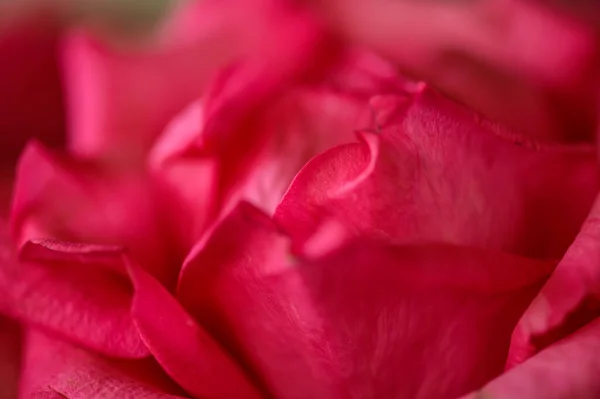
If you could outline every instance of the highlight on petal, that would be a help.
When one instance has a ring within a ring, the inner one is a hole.
[[[520,365],[505,373],[476,392],[464,397],[463,399],[478,399],[482,398],[505,399],[517,398],[522,399],[560,399],[569,398],[592,399],[597,398],[600,394],[600,381],[598,377],[600,370],[600,319],[596,319],[576,333],[550,346]]]
[[[129,270],[135,289],[135,294],[132,307],[132,315],[144,341],[153,355],[168,374],[188,392],[198,398],[260,398],[260,395],[233,358],[198,324],[186,312],[177,302],[157,281],[136,266],[130,266]]]
[[[279,398],[333,397],[348,395],[383,398],[409,397],[422,398],[452,398],[474,389],[502,373],[512,331],[519,317],[550,273],[554,265],[495,252],[440,245],[414,246],[386,246],[362,240],[311,262],[290,261],[289,242],[266,216],[245,205],[224,219],[209,239],[190,254],[182,271],[178,293],[181,303],[250,370],[272,396]]]
[[[170,380],[152,359],[134,360],[117,360],[104,358],[72,346],[36,330],[29,330],[25,342],[23,373],[20,390],[20,398],[57,398],[66,399],[116,398],[165,399],[184,399],[180,389]]]
[[[508,366],[514,366],[522,362],[543,348],[567,336],[595,318],[600,317],[600,196],[596,201],[587,219],[582,226],[581,230],[559,263],[556,269],[546,284],[522,317],[513,335],[510,355],[507,362]]]
[[[16,241],[20,244],[30,239],[51,238],[76,242],[123,246],[127,248],[133,258],[167,285],[173,285],[179,269],[168,261],[171,257],[169,235],[163,229],[164,222],[155,193],[155,188],[149,177],[135,173],[131,174],[113,172],[96,164],[51,153],[38,143],[32,142],[25,150],[19,163],[14,190],[11,219],[12,231]]]
[[[264,118],[262,129],[272,132],[268,141],[252,172],[242,188],[241,197],[268,213],[272,214],[295,176],[310,159],[328,149],[340,144],[355,141],[354,131],[361,127],[362,115],[368,111],[367,103],[345,94],[311,88],[300,88],[292,91],[278,102],[271,105]]]
[[[4,254],[0,274],[0,290],[4,295],[8,313],[26,324],[35,326],[78,344],[107,355],[126,358],[141,358],[150,354],[142,341],[130,315],[130,309],[133,290],[125,273],[125,253],[122,249],[76,246],[70,250],[63,250],[70,247],[67,243],[42,242],[30,242],[25,245],[18,262],[8,254]]]
[[[384,118],[376,122],[375,133],[362,134],[362,142],[336,147],[312,159],[296,177],[275,213],[275,218],[298,246],[314,232],[323,214],[339,218],[354,234],[375,237],[394,243],[414,243],[438,241],[498,250],[534,257],[559,258],[574,238],[592,203],[598,187],[598,175],[592,147],[537,146],[480,118],[475,114],[429,90],[414,94],[412,101],[399,100],[398,111],[374,108],[376,117]]]
[[[353,131],[364,125],[365,115],[369,110],[367,101],[345,93],[336,93],[330,89],[304,85],[295,85],[285,94],[260,111],[259,121],[253,127],[241,124],[239,134],[246,134],[247,145],[236,143],[234,150],[245,152],[238,157],[231,156],[231,149],[225,149],[221,152],[205,153],[196,147],[197,142],[203,140],[207,131],[205,124],[207,101],[193,103],[188,109],[172,122],[152,151],[150,161],[153,174],[160,183],[172,211],[175,228],[189,248],[209,226],[229,211],[239,199],[248,201],[269,213],[273,212],[293,178],[309,159],[327,149],[338,144],[355,140]],[[214,96],[225,96],[226,92],[217,92]],[[262,139],[255,137],[255,133],[266,137]]]

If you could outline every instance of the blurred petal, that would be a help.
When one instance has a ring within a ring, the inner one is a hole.
[[[414,243],[437,241],[488,248],[535,257],[559,257],[573,240],[596,194],[598,177],[592,147],[539,146],[479,118],[474,114],[428,90],[416,94],[412,100],[402,97],[392,107],[386,102],[374,103],[375,120],[374,133],[361,134],[362,143],[344,145],[332,149],[310,161],[297,176],[276,211],[275,218],[294,239],[296,245],[301,245],[315,230],[323,214],[336,217],[347,225],[357,235],[364,234],[397,243]]]
[[[151,359],[122,361],[109,360],[74,347],[31,329],[27,335],[20,398],[26,399],[31,398],[91,399],[110,398],[171,399],[183,399],[178,389]]]
[[[395,65],[385,60],[373,52],[360,48],[348,48],[331,70],[324,83],[328,87],[334,90],[354,95],[362,96],[368,99],[374,95],[397,94],[404,92],[411,92],[417,89],[422,84],[401,75]]]
[[[93,38],[89,33],[81,32],[72,33],[65,39],[63,51],[63,69],[68,97],[69,125],[69,142],[71,150],[79,155],[116,161],[123,167],[138,167],[142,165],[148,150],[169,121],[189,103],[199,97],[211,76],[234,56],[241,52],[241,39],[232,26],[225,4],[221,5],[210,2],[192,2],[194,7],[182,8],[170,23],[174,25],[188,17],[186,13],[193,12],[193,19],[197,28],[187,34],[165,30],[158,43],[150,43],[148,48],[130,48],[125,51]]]
[[[21,366],[21,334],[19,326],[12,321],[0,316],[0,397],[7,399],[16,399]]]
[[[64,74],[69,102],[69,143],[72,150],[79,155],[101,158],[115,158],[130,166],[138,164],[144,157],[154,140],[169,120],[189,102],[199,95],[206,79],[197,71],[198,61],[191,52],[169,55],[154,54],[130,55],[105,47],[83,34],[73,34],[65,41],[64,54]]]
[[[132,308],[133,317],[145,343],[166,372],[188,392],[198,398],[261,398],[259,394],[232,358],[194,321],[168,292],[155,280],[141,269],[131,266],[129,271],[136,290]]]
[[[83,246],[77,244],[70,247],[67,243],[56,243],[47,241],[38,243],[30,242],[25,245],[18,263],[5,254],[0,272],[0,289],[6,296],[8,312],[25,323],[40,327],[57,335],[105,354],[118,357],[135,358],[143,357],[149,354],[134,325],[129,311],[133,289],[125,273],[125,253],[122,249]]]
[[[268,389],[271,395],[278,398],[371,397],[453,398],[479,386],[502,372],[512,330],[522,312],[552,270],[552,265],[500,253],[437,245],[423,246],[387,247],[362,241],[313,263],[294,264],[287,251],[287,242],[268,218],[244,205],[226,218],[206,243],[191,254],[183,269],[178,294],[182,302],[223,344],[242,359]]]
[[[31,143],[24,152],[19,164],[14,193],[11,221],[16,240],[20,243],[32,238],[52,238],[70,241],[123,246],[128,248],[133,258],[167,285],[173,284],[178,273],[178,267],[169,262],[168,234],[161,229],[163,221],[150,179],[137,173],[127,174],[101,168],[96,164],[50,153],[37,143]]]
[[[44,21],[37,19],[28,21],[22,25],[7,31],[0,32],[0,86],[2,90],[0,97],[0,107],[2,114],[0,121],[0,146],[1,150],[0,167],[12,170],[12,165],[16,160],[22,148],[30,137],[34,137],[54,145],[62,143],[65,129],[63,102],[57,58],[57,29]]]
[[[216,189],[218,175],[217,162],[215,158],[202,156],[196,151],[188,151],[202,130],[204,119],[204,111],[202,102],[194,102],[175,118],[157,142],[149,157],[150,169],[159,187],[164,208],[169,209],[170,219],[169,228],[180,244],[178,248],[185,255],[197,238],[201,236],[210,221],[218,218],[211,208]]]
[[[600,44],[594,32],[583,24],[579,24],[563,14],[553,12],[547,5],[515,0],[496,0],[480,2],[451,2],[447,3],[399,1],[329,0],[311,2],[332,25],[345,36],[378,51],[408,71],[491,118],[508,124],[526,134],[544,139],[589,140],[593,122],[593,92],[590,88],[598,78],[598,57]]]
[[[540,399],[564,399],[568,398],[593,399],[600,396],[600,356],[600,319],[597,319],[576,333],[561,341],[549,347],[517,367],[507,372],[488,384],[481,390],[465,397],[463,399],[491,398],[498,399]]]
[[[575,240],[567,251],[549,280],[522,317],[513,336],[508,364],[510,366],[518,364],[545,347],[568,335],[592,320],[600,316],[600,197],[599,197]]]

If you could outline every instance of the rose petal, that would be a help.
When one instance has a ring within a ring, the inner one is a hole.
[[[72,34],[65,40],[63,69],[68,97],[69,123],[69,145],[74,153],[88,157],[117,160],[124,167],[141,166],[153,142],[170,120],[190,102],[199,97],[208,80],[220,65],[232,56],[228,43],[227,31],[221,33],[220,26],[213,21],[213,13],[203,15],[203,19],[197,23],[214,28],[207,29],[189,43],[172,42],[164,49],[120,51],[97,42],[87,34],[80,32]]]
[[[133,317],[145,343],[166,372],[188,392],[197,398],[260,398],[260,395],[235,362],[185,311],[169,293],[155,280],[139,268],[132,266],[129,271],[136,290],[132,308]]]
[[[261,133],[269,137],[257,148],[252,147],[256,142],[245,147],[248,153],[241,157],[230,157],[229,150],[211,156],[190,149],[190,145],[205,135],[205,103],[194,103],[172,123],[153,149],[150,160],[152,169],[171,202],[172,219],[183,241],[188,243],[188,250],[209,225],[230,209],[238,199],[246,200],[272,214],[295,175],[311,157],[337,144],[354,140],[353,131],[360,126],[368,109],[367,102],[349,95],[312,87],[296,86],[264,110],[259,124]],[[230,181],[230,187],[226,188],[221,180],[232,168],[241,171],[241,164],[247,168]],[[252,141],[254,133],[248,131],[248,139]],[[225,196],[219,201],[221,187]],[[247,157],[254,158],[246,164]]]
[[[189,149],[202,130],[204,119],[204,113],[203,104],[199,101],[191,104],[179,115],[171,123],[157,142],[149,157],[150,168],[153,176],[158,183],[163,203],[170,213],[170,222],[169,227],[178,242],[181,253],[186,254],[197,238],[201,236],[210,221],[219,218],[213,212],[212,206],[216,189],[218,174],[218,163],[215,158],[201,156],[197,151],[190,153]]]
[[[34,142],[27,147],[20,160],[14,191],[11,221],[14,236],[19,243],[38,238],[52,238],[71,241],[123,246],[129,248],[132,258],[168,285],[173,285],[179,268],[169,261],[171,255],[168,234],[162,230],[163,222],[158,202],[154,195],[154,187],[147,176],[136,174],[118,174],[93,164],[66,157],[62,158],[45,150],[42,146]]]
[[[262,383],[261,387],[269,391],[270,397],[288,398],[280,392],[273,391],[270,378],[263,374],[264,368],[279,367],[278,362],[269,362],[276,359],[270,355],[270,349],[265,344],[266,337],[261,337],[251,332],[241,340],[235,327],[223,325],[223,309],[219,305],[221,299],[214,296],[227,295],[236,303],[248,300],[253,303],[260,298],[248,298],[247,289],[241,285],[239,290],[232,290],[218,283],[222,274],[239,273],[251,292],[260,288],[256,284],[261,282],[254,276],[267,274],[284,266],[287,262],[289,243],[287,238],[279,234],[273,222],[264,214],[252,205],[242,202],[218,225],[206,242],[199,242],[189,255],[183,267],[177,292],[178,299],[195,318],[212,333],[229,352],[235,355],[251,376]],[[263,326],[271,332],[272,338],[278,334],[286,334],[285,324],[288,317],[276,309],[271,315],[273,319],[255,319],[255,312],[246,315],[257,323],[264,321],[268,323]],[[295,383],[286,387],[291,391],[297,390],[298,397],[330,397],[321,395],[310,395],[310,387],[303,388]],[[296,341],[290,339],[282,346],[278,338],[271,343],[285,352],[287,348],[297,347]],[[300,367],[296,367],[298,381],[304,380],[308,385],[310,380],[305,370]],[[268,358],[259,363],[253,361],[254,351],[266,354]],[[290,367],[303,361],[303,357],[294,358],[290,356]],[[293,382],[289,377],[278,382],[283,385]],[[264,302],[266,308],[277,298]],[[254,347],[251,341],[258,339]],[[243,305],[240,309],[251,310]],[[242,328],[246,321],[240,320]],[[216,292],[225,289],[221,294]],[[290,348],[289,353],[294,354]]]
[[[367,109],[366,102],[354,99],[348,95],[337,94],[324,90],[300,90],[292,92],[271,106],[266,116],[263,128],[273,132],[263,153],[241,191],[241,197],[270,214],[274,212],[289,185],[300,169],[314,156],[336,145],[353,141],[355,140],[354,131],[361,126],[361,116]]]
[[[508,365],[513,366],[525,360],[541,349],[564,337],[594,319],[600,316],[600,197],[599,197],[582,227],[580,232],[558,265],[554,273],[522,317],[513,336]]]
[[[123,275],[125,253],[122,249],[106,248],[82,248],[76,251],[61,251],[59,246],[54,247],[55,255],[51,256],[47,253],[42,257],[40,253],[49,252],[48,248],[33,248],[44,244],[27,243],[21,255],[21,262],[17,263],[5,253],[0,271],[0,289],[6,297],[8,312],[26,323],[41,327],[55,334],[102,353],[113,356],[131,358],[145,357],[149,354],[134,325],[129,312],[132,293],[132,287],[127,277]]]
[[[499,253],[439,245],[392,247],[370,244],[364,240],[315,262],[292,265],[286,250],[288,243],[266,216],[245,206],[236,210],[218,226],[210,239],[190,255],[183,269],[178,294],[184,306],[232,352],[237,354],[275,398],[340,397],[349,396],[387,398],[405,397],[424,398],[451,398],[475,388],[502,372],[513,326],[552,270],[553,265]]]
[[[489,248],[536,257],[559,257],[572,241],[592,202],[597,188],[597,172],[592,148],[562,147],[539,148],[532,144],[516,141],[518,137],[485,121],[479,121],[476,115],[426,89],[415,95],[412,102],[400,99],[398,109],[403,111],[384,118],[385,124],[376,127],[380,134],[362,134],[362,143],[337,147],[315,158],[299,173],[276,211],[275,218],[298,243],[304,242],[314,231],[322,214],[333,215],[343,221],[356,233],[385,239],[395,243],[438,241]]]
[[[183,399],[183,396],[178,396],[180,389],[168,379],[152,359],[121,361],[105,359],[52,338],[38,331],[28,331],[20,396],[22,398],[57,398],[80,399],[105,398]]]
[[[12,321],[4,318],[0,316],[0,397],[7,399],[17,399],[17,393],[20,370],[21,357],[21,334],[19,326]]]
[[[195,209],[191,222],[183,221],[184,238],[188,243],[187,250],[211,226],[233,207],[252,171],[261,170],[264,153],[274,154],[266,149],[275,145],[273,136],[276,132],[265,125],[269,118],[268,112],[286,92],[299,84],[321,80],[337,59],[339,47],[323,30],[312,16],[292,5],[270,0],[238,0],[249,7],[257,18],[243,23],[240,29],[254,38],[250,41],[258,45],[253,52],[221,71],[204,97],[201,106],[202,112],[194,112],[183,118],[190,123],[188,133],[182,133],[180,121],[171,127],[151,158],[160,181],[166,182],[167,191],[179,199],[178,208]],[[186,177],[196,168],[202,177],[191,188]],[[178,141],[175,136],[183,137],[188,145],[171,145]],[[170,159],[169,164],[160,161],[157,168],[157,159]],[[169,156],[169,149],[177,151]],[[270,208],[275,200],[269,200]],[[282,191],[279,183],[277,191]],[[289,43],[296,44],[290,48]]]
[[[597,79],[598,64],[596,55],[600,45],[593,30],[560,13],[556,13],[541,2],[528,2],[499,0],[476,3],[424,3],[353,0],[349,1],[329,0],[312,2],[330,24],[345,36],[376,50],[410,72],[493,119],[502,121],[531,136],[547,139],[591,139],[593,120],[593,94],[589,88]]]
[[[500,399],[536,399],[540,398],[549,399],[562,399],[569,398],[592,399],[597,398],[600,394],[600,381],[597,377],[600,373],[600,320],[599,318],[573,335],[549,347],[519,366],[507,372],[488,384],[481,390],[465,397],[464,399],[489,398]]]

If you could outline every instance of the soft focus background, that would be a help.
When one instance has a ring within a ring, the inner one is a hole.
[[[448,95],[477,109],[493,119],[502,121],[530,136],[572,141],[591,140],[595,126],[598,79],[598,38],[600,34],[600,6],[595,1],[537,0],[522,1],[503,0],[458,2],[450,1],[421,2],[380,0],[369,2],[360,0],[315,2],[304,0],[307,5],[341,35],[379,51],[406,73],[429,82]],[[177,8],[193,1],[157,0],[148,1],[66,0],[4,0],[0,5],[0,110],[0,136],[5,166],[12,164],[20,146],[32,135],[51,145],[61,145],[66,133],[65,99],[60,66],[61,37],[74,27],[91,26],[95,33],[113,46],[134,48],[155,46],[156,32]]]
[[[427,82],[444,94],[475,109],[491,119],[508,125],[520,134],[538,142],[593,142],[600,131],[598,120],[600,105],[600,2],[592,0],[481,0],[477,1],[295,0],[313,13],[333,32],[340,37],[375,50],[407,75]],[[25,143],[34,136],[51,147],[64,147],[76,122],[69,119],[69,108],[77,110],[79,98],[69,100],[64,81],[71,77],[63,67],[65,42],[73,38],[74,33],[83,29],[109,51],[123,54],[121,71],[131,70],[139,84],[162,77],[167,83],[176,66],[159,71],[137,63],[128,70],[127,53],[152,53],[161,49],[165,40],[184,40],[176,34],[167,34],[170,20],[180,7],[188,7],[192,1],[129,0],[124,2],[93,0],[0,0],[0,180],[0,204],[5,214],[10,197],[10,181],[13,176],[15,163]],[[14,358],[14,375],[19,367],[19,331],[11,321],[0,318],[0,348],[4,355]],[[241,16],[234,15],[214,27],[215,32],[226,34]],[[0,399],[15,397],[16,386],[0,381]],[[165,122],[180,112],[184,104],[173,104],[171,115],[164,115]],[[11,371],[0,371],[0,376],[11,376]],[[189,88],[192,97],[196,86],[192,84]],[[260,49],[260,40],[247,46],[255,45]],[[165,93],[159,91],[153,94],[159,97]]]

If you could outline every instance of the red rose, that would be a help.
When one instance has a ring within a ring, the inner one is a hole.
[[[416,5],[353,1],[349,8],[334,0],[293,4],[282,0],[227,0],[189,3],[176,10],[144,48],[120,47],[83,29],[61,32],[61,65],[67,113],[66,148],[50,149],[39,141],[29,141],[17,164],[8,221],[0,227],[0,397],[5,398],[449,398],[597,398],[600,394],[600,252],[598,151],[592,140],[595,127],[585,119],[597,110],[594,67],[599,43],[586,24],[537,5],[495,1],[485,5]],[[482,81],[453,80],[453,69],[439,70],[449,60],[435,57],[449,49],[464,52],[464,60],[483,58],[487,66],[472,69],[472,77],[492,69],[519,79],[502,102],[493,97],[504,80],[489,75]],[[490,39],[503,31],[508,43],[523,43],[524,51]],[[35,104],[27,98],[15,107],[25,116]],[[567,131],[571,120],[581,117],[577,132]],[[425,17],[437,22],[424,31],[420,24]],[[427,81],[407,78],[397,66]],[[554,38],[551,47],[540,37]],[[11,121],[0,130],[13,131]]]

